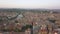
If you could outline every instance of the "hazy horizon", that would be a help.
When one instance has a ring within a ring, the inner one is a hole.
[[[60,9],[60,0],[0,0],[0,8],[32,8],[30,9],[40,8],[53,9]]]

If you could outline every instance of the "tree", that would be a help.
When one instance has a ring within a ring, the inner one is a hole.
[[[53,19],[48,18],[48,21],[54,23],[55,23],[55,21],[57,20]]]
[[[16,21],[15,19],[15,23],[18,23],[17,19]]]
[[[14,32],[21,32],[21,30],[17,28],[16,29],[15,27]]]
[[[22,32],[23,30],[23,33],[26,29],[30,28],[31,29],[34,27],[31,25],[25,25],[27,26],[23,26],[21,29]]]

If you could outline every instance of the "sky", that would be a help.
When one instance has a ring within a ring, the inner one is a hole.
[[[0,0],[0,8],[40,8],[53,9],[60,9],[60,0]]]

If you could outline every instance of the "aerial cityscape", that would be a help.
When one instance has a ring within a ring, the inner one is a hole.
[[[60,0],[0,0],[0,34],[60,34]]]
[[[50,10],[44,9],[46,10],[42,9],[44,10],[40,9],[41,10],[35,9],[28,9],[30,10],[26,9],[0,9],[0,34],[60,34],[60,14],[59,10]]]

